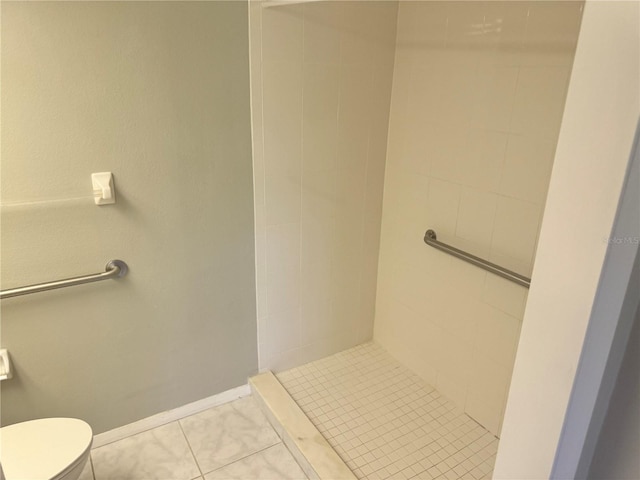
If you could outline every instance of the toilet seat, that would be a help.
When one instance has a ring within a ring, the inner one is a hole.
[[[0,461],[7,480],[18,479],[52,479],[60,476],[75,467],[79,461],[84,461],[92,443],[92,431],[90,426],[82,420],[70,418],[46,418],[15,424],[0,428]]]

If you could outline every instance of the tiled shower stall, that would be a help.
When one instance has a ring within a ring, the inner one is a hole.
[[[528,290],[426,246],[423,240],[426,229],[435,229],[439,239],[530,277],[582,13],[582,2],[265,2],[250,3],[251,82],[254,165],[259,369],[282,371],[329,355],[372,339],[495,435],[499,435]]]
[[[614,301],[596,331],[593,318],[616,231],[611,229],[622,181],[632,121],[637,122],[637,55],[638,5],[632,2],[433,0],[257,0],[210,2],[2,2],[2,289],[77,275],[104,258],[121,258],[131,266],[126,278],[2,301],[2,348],[10,350],[14,376],[2,382],[2,426],[44,417],[80,417],[93,428],[93,449],[82,479],[197,478],[485,479],[515,477],[548,478],[557,458],[571,462],[597,413],[582,407],[606,394],[595,381],[615,376],[608,356],[601,373],[581,367],[590,338],[607,336],[619,338]],[[435,230],[439,240],[534,279],[531,291],[424,244],[425,230]],[[117,203],[96,207],[89,172],[114,171]],[[581,374],[594,391],[576,394]]]
[[[581,478],[595,471],[638,472],[637,424],[632,397],[633,322],[637,323],[638,153],[628,154],[637,144],[640,6],[638,2],[371,0],[215,0],[167,2],[0,2],[2,39],[0,238],[0,310],[2,361],[0,425],[16,431],[48,418],[80,417],[92,428],[80,438],[55,443],[83,462],[92,447],[82,479],[334,478],[372,480],[390,479]],[[428,228],[443,242],[533,279],[530,291],[425,244]],[[98,206],[91,173],[112,172],[116,203]],[[127,262],[129,274],[117,279],[94,273],[112,258]],[[23,466],[24,448],[18,447],[17,468],[44,467],[34,450]],[[25,285],[52,285],[63,288],[12,298]],[[4,448],[0,460],[7,478],[33,476],[15,473]],[[74,279],[83,273],[108,281],[80,285]],[[70,465],[45,448],[47,458]]]

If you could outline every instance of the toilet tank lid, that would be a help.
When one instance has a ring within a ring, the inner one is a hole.
[[[26,478],[49,479],[54,477],[76,463],[90,449],[93,437],[91,427],[84,421],[72,418],[47,418],[19,423],[0,428],[0,461],[7,480]]]

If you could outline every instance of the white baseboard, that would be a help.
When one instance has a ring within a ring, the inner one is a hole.
[[[188,404],[180,407],[157,414],[94,436],[92,448],[97,448],[122,439],[172,422],[200,412],[232,401],[250,395],[251,391],[249,385],[247,384],[220,393]]]

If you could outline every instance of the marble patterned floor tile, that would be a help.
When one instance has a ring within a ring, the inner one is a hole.
[[[284,444],[280,443],[267,449],[251,455],[233,463],[212,472],[205,476],[205,480],[297,480],[308,479],[302,470]]]
[[[201,475],[178,422],[168,424],[92,450],[92,458],[95,480],[191,480]]]
[[[207,473],[227,465],[280,442],[279,438],[252,397],[248,397],[213,408],[180,420],[181,425],[202,472]]]

